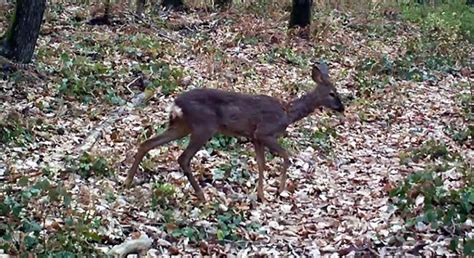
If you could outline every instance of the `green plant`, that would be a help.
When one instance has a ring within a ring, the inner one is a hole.
[[[176,228],[174,228],[169,232],[172,237],[177,238],[183,237],[187,237],[191,243],[197,243],[202,240],[204,239],[208,239],[208,235],[204,229],[200,227],[198,227],[187,225],[181,225]]]
[[[72,57],[65,52],[60,55],[62,63],[62,67],[59,71],[62,79],[59,86],[59,93],[75,97],[81,97],[86,102],[90,101],[92,96],[102,95],[108,89],[112,89],[112,84],[107,83],[106,77],[112,77],[113,70],[99,62],[94,62],[84,56],[80,56]]]
[[[70,164],[72,171],[76,171],[80,175],[85,178],[88,178],[94,176],[108,176],[112,173],[112,169],[105,158],[100,156],[94,156],[87,152],[85,152],[80,156],[78,160],[70,160],[71,164]]]
[[[256,45],[262,41],[264,40],[256,35],[246,35],[238,34],[235,40],[240,43],[248,45]]]
[[[331,127],[327,127],[323,126],[325,127],[320,127],[314,131],[311,135],[311,142],[314,147],[317,148],[321,149],[324,153],[328,153],[332,150],[333,146],[331,140],[338,137],[337,131],[333,128]]]
[[[269,13],[269,10],[272,4],[272,1],[270,0],[255,0],[257,1],[253,2],[249,5],[248,6],[248,10],[253,13],[254,13],[260,17],[267,17]]]
[[[208,153],[212,153],[216,150],[224,150],[222,151],[231,150],[237,144],[238,140],[236,137],[227,136],[222,134],[217,134],[207,143],[205,147]]]
[[[229,209],[229,210],[222,212],[222,214],[217,215],[217,232],[216,234],[217,240],[233,240],[231,241],[239,240],[241,237],[237,233],[237,229],[239,225],[243,220],[241,214],[237,213],[233,209]]]
[[[406,152],[401,152],[400,159],[401,163],[406,163],[410,161],[417,162],[427,158],[431,160],[442,159],[452,160],[456,155],[450,152],[449,151],[445,143],[433,140],[429,140],[425,142],[418,148],[413,148]]]
[[[462,38],[466,38],[473,43],[473,32],[474,26],[471,22],[474,18],[473,8],[467,6],[459,0],[448,3],[434,6],[413,4],[403,5],[402,10],[403,16],[407,19],[418,24],[420,28],[421,37],[413,37],[405,42],[407,51],[403,58],[401,58],[401,63],[411,64],[423,73],[429,75],[430,70],[441,71],[445,72],[451,70],[453,66],[467,65],[469,61],[468,57],[472,49],[471,45]]]
[[[303,55],[294,51],[293,49],[289,48],[273,48],[272,50],[265,55],[264,60],[269,63],[272,63],[281,58],[282,59],[287,62],[301,67],[306,67],[309,63],[306,57]]]
[[[465,94],[460,94],[457,96],[460,102],[462,109],[462,114],[466,119],[470,121],[474,121],[474,110],[472,106],[472,103],[474,103],[474,95],[471,93],[463,93]]]
[[[433,230],[443,229],[448,232],[453,232],[451,244],[451,249],[460,251],[467,255],[473,254],[472,243],[472,239],[468,237],[466,228],[461,225],[469,219],[473,221],[474,191],[474,185],[472,181],[472,168],[461,166],[456,169],[462,170],[464,185],[457,189],[450,189],[444,184],[443,175],[448,169],[453,169],[449,166],[435,166],[421,172],[415,173],[409,176],[396,188],[390,192],[393,203],[398,207],[398,211],[406,221],[406,226],[410,228],[421,224],[430,225]],[[462,247],[461,251],[458,249],[460,243]]]
[[[456,142],[462,145],[469,145],[472,141],[474,138],[474,125],[468,125],[467,127],[463,128],[457,128],[453,125],[454,126],[449,126],[445,128],[445,132]]]
[[[170,220],[163,226],[163,230],[167,232],[172,237],[176,239],[184,237],[188,238],[191,245],[197,245],[200,241],[205,240],[210,242],[217,241],[221,242],[228,241],[237,241],[242,239],[240,228],[244,228],[248,231],[256,231],[260,229],[261,225],[255,222],[245,223],[245,214],[233,207],[224,207],[217,202],[214,202],[201,208],[199,219],[207,221],[206,225],[193,223],[188,221],[178,221]]]
[[[118,105],[123,105],[127,102],[117,94],[116,90],[109,88],[107,88],[106,91],[106,100],[108,100],[111,104]]]
[[[165,183],[157,183],[153,185],[152,203],[152,207],[157,208],[155,207],[167,208],[170,203],[174,203],[175,193],[176,193],[175,186],[171,184]]]
[[[0,142],[7,144],[13,142],[18,145],[23,146],[34,141],[34,133],[31,127],[31,123],[25,120],[22,116],[15,112],[11,112],[2,120],[0,120]]]
[[[247,164],[247,160],[243,159],[247,156],[243,156],[241,153],[232,151],[230,154],[231,155],[230,159],[227,163],[219,165],[218,167],[212,169],[213,180],[221,180],[225,179],[227,181],[235,183],[242,185],[250,179],[251,174],[248,170],[247,166],[244,164]]]
[[[427,4],[420,4],[412,3],[402,4],[401,7],[402,14],[404,18],[410,21],[424,25],[442,23],[446,26],[453,28],[466,38],[472,42],[474,42],[474,26],[472,22],[474,19],[474,7],[466,5],[466,1],[460,0],[453,0],[451,1],[444,1],[440,4],[433,5]],[[435,21],[429,19],[433,19],[434,17]]]
[[[388,82],[384,80],[380,80],[380,77],[377,75],[372,75],[362,70],[361,71],[357,71],[354,78],[356,83],[357,83],[358,90],[357,94],[363,96],[369,97],[373,94],[383,89],[387,83]],[[385,80],[389,77],[384,77]]]
[[[71,209],[72,195],[63,185],[52,183],[47,179],[41,179],[33,184],[28,177],[23,177],[16,184],[21,188],[2,188],[0,192],[0,221],[4,220],[0,225],[0,248],[8,254],[23,255],[30,253],[40,256],[48,257],[53,256],[72,257],[78,253],[89,255],[97,253],[92,244],[102,239],[96,231],[101,222],[94,220],[83,214]],[[56,218],[49,227],[44,222],[37,219],[48,217]]]
[[[180,86],[180,81],[184,76],[184,72],[181,68],[173,67],[166,63],[162,62],[157,64],[153,63],[150,65],[144,66],[140,69],[150,76],[153,80],[151,87],[158,87],[161,89],[161,93],[167,96],[172,94],[176,92],[176,91]]]

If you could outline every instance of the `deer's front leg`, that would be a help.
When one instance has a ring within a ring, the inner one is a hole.
[[[258,167],[258,172],[257,193],[258,200],[261,202],[265,202],[266,200],[264,196],[263,185],[264,174],[265,164],[264,147],[261,142],[260,142],[256,140],[253,143],[255,148],[257,165]]]
[[[290,165],[289,156],[289,155],[286,149],[279,145],[277,139],[274,137],[267,137],[261,140],[261,141],[264,145],[268,147],[271,152],[275,153],[280,156],[283,160],[283,163],[281,169],[281,173],[279,186],[278,193],[279,194],[284,191],[286,186],[287,170]]]

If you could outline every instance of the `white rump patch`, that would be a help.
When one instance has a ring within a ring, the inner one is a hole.
[[[167,108],[166,111],[169,112],[172,119],[179,117],[182,117],[183,113],[181,108],[174,103]]]

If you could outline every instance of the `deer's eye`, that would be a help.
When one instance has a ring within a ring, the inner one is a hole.
[[[334,92],[330,92],[329,95],[334,98],[336,97],[335,93]]]

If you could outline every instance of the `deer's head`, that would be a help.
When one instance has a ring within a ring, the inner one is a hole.
[[[328,67],[325,63],[317,64],[319,63],[313,65],[312,72],[312,78],[318,85],[315,90],[317,94],[318,102],[323,106],[342,113],[345,109],[340,97],[336,89],[330,80],[329,75]]]

